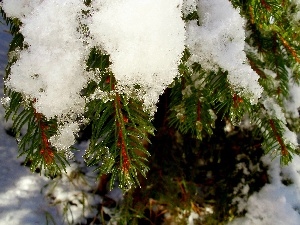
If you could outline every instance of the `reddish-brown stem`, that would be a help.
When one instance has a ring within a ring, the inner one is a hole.
[[[53,163],[54,159],[54,153],[50,145],[49,140],[46,133],[48,127],[42,120],[42,115],[41,113],[37,113],[34,109],[34,115],[37,123],[40,129],[42,142],[41,146],[40,153],[44,159],[44,160],[46,164],[50,164]]]
[[[267,9],[267,11],[271,11],[271,6],[264,0],[262,0],[260,1],[263,7]]]
[[[288,43],[282,36],[279,36],[279,37],[285,48],[289,51],[296,61],[296,62],[300,63],[300,58],[299,58],[297,53]]]
[[[252,24],[256,23],[254,21],[254,14],[252,6],[249,6],[249,8],[250,20],[251,24]]]
[[[181,191],[182,196],[181,199],[182,197],[182,202],[186,202],[187,198],[188,200],[188,195],[186,190],[181,180],[179,179],[181,178],[178,178],[176,179],[178,184]]]
[[[285,144],[284,143],[282,139],[278,133],[273,120],[271,119],[270,118],[269,122],[272,130],[277,140],[281,147],[281,153],[283,156],[287,156],[288,155],[288,151]]]
[[[117,118],[116,122],[116,126],[118,134],[117,141],[117,147],[118,145],[121,149],[122,162],[121,163],[121,168],[123,172],[128,173],[130,166],[130,162],[127,150],[126,149],[126,144],[124,136],[122,130],[122,126]],[[121,100],[119,94],[116,94],[116,99],[115,99],[117,107],[120,109],[121,107]],[[120,115],[118,115],[123,117],[119,119],[122,119],[124,123],[126,123],[128,122],[128,118],[126,116]],[[117,109],[116,110],[117,112]]]
[[[236,94],[234,94],[233,98],[234,106],[236,109],[239,105],[239,104],[243,102],[243,99]]]

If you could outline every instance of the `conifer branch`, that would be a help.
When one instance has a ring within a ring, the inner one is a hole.
[[[121,150],[120,155],[120,164],[121,170],[125,175],[128,174],[129,170],[131,165],[129,155],[128,157],[127,143],[125,135],[125,125],[124,123],[128,122],[128,119],[127,118],[125,119],[121,111],[121,102],[120,97],[118,93],[116,93],[115,101],[116,121],[116,137],[117,144],[116,144],[120,149]]]
[[[287,50],[294,58],[297,63],[300,63],[300,59],[297,52],[292,48],[289,44],[282,36],[278,34],[279,38],[281,41],[283,45]]]
[[[112,174],[110,184],[111,189],[117,179],[121,188],[126,190],[132,186],[140,185],[137,177],[139,173],[145,176],[148,168],[145,164],[149,155],[142,142],[149,142],[148,135],[153,134],[153,126],[150,121],[149,115],[142,110],[142,103],[138,100],[119,93],[116,89],[117,83],[112,73],[107,70],[109,63],[108,58],[96,49],[92,49],[88,62],[88,70],[98,69],[103,72],[99,83],[91,82],[86,90],[87,95],[93,96],[95,91],[101,90],[106,95],[111,96],[107,99],[99,99],[95,98],[88,103],[87,111],[87,115],[90,119],[92,126],[92,135],[90,145],[85,155],[88,165],[95,165],[99,171],[99,175],[104,174]]]
[[[287,37],[300,37],[293,34],[295,26],[290,20],[289,5],[287,1],[264,0],[256,1],[247,1],[231,0],[235,7],[239,7],[247,20],[248,30],[246,40],[249,46],[247,54],[251,68],[259,75],[259,79],[253,71],[224,60],[213,60],[226,56],[232,46],[235,52],[236,46],[227,43],[235,43],[234,38],[244,37],[243,31],[236,35],[224,30],[224,39],[216,38],[215,42],[222,42],[227,48],[220,47],[211,55],[214,59],[204,56],[215,46],[211,46],[201,55],[197,55],[204,46],[198,45],[199,40],[192,40],[184,51],[179,66],[177,62],[184,47],[185,32],[193,38],[193,32],[203,32],[202,28],[209,30],[202,24],[196,7],[186,15],[177,6],[178,20],[174,27],[176,32],[181,27],[182,40],[174,37],[175,43],[182,43],[181,47],[173,46],[169,48],[178,50],[176,57],[170,57],[172,62],[170,81],[166,80],[158,89],[157,96],[175,76],[174,67],[178,66],[179,74],[171,86],[168,122],[184,134],[190,133],[194,137],[201,140],[205,135],[212,135],[217,117],[230,119],[233,125],[238,126],[244,116],[248,115],[264,138],[264,146],[267,152],[278,148],[285,163],[289,160],[296,147],[284,139],[285,114],[280,119],[265,115],[260,97],[263,89],[263,95],[273,100],[280,109],[284,109],[284,101],[290,97],[290,71],[300,64],[297,41]],[[143,79],[139,77],[132,79],[133,87],[127,87],[128,83],[122,81],[117,71],[112,71],[118,63],[117,51],[129,51],[129,48],[119,49],[123,42],[123,37],[118,37],[114,44],[119,47],[111,51],[106,45],[106,40],[98,38],[96,28],[86,24],[93,11],[93,1],[85,0],[84,5],[75,19],[70,19],[77,32],[74,39],[80,36],[71,46],[84,43],[78,50],[79,54],[86,54],[83,49],[91,48],[87,59],[78,55],[79,60],[86,64],[86,71],[80,71],[88,75],[74,92],[79,96],[86,108],[80,112],[92,127],[92,134],[89,147],[85,154],[88,165],[97,167],[100,174],[112,174],[111,187],[116,179],[124,190],[139,184],[138,173],[145,176],[148,169],[147,160],[149,153],[143,143],[149,141],[149,137],[154,131],[149,111],[142,106],[148,102],[137,94],[143,94],[148,87],[152,85],[151,76],[157,75],[155,71],[160,71],[162,64],[158,63],[159,70],[150,70],[148,82],[143,90]],[[16,131],[21,155],[26,155],[26,160],[32,162],[32,168],[42,167],[55,172],[65,168],[67,160],[63,152],[51,146],[50,137],[56,134],[59,124],[59,115],[55,113],[56,119],[48,119],[35,109],[30,90],[19,88],[20,93],[15,91],[13,86],[4,90],[10,100],[6,108],[6,119],[13,118]],[[1,7],[0,12],[10,24],[10,29],[14,37],[10,46],[11,52],[19,48],[23,50],[28,48],[19,29],[22,19],[6,18]],[[254,80],[239,82],[240,71],[244,71]],[[8,64],[6,79],[10,80],[9,74],[13,64],[19,59],[16,55]],[[237,11],[237,17],[237,26],[243,27],[244,23]],[[235,42],[243,54],[243,40]],[[25,135],[21,132],[24,127],[28,127]],[[246,66],[246,58],[241,61],[242,66]],[[155,97],[149,97],[149,102],[155,102]],[[124,45],[134,40],[129,38]],[[114,64],[109,61],[110,53]],[[95,7],[95,14],[101,11]],[[216,7],[207,3],[207,7]],[[55,43],[49,42],[49,48]],[[82,65],[76,61],[74,65]],[[61,11],[66,14],[71,11]],[[162,42],[161,48],[167,42]],[[92,17],[96,21],[100,18]],[[191,30],[185,29],[188,25]],[[152,47],[157,47],[155,42]],[[251,89],[251,84],[256,87]],[[102,46],[94,46],[96,43]],[[88,42],[93,39],[92,44]]]
[[[281,148],[281,154],[284,158],[285,157],[289,154],[285,144],[284,143],[276,128],[275,124],[273,119],[270,119],[269,122],[272,130]]]

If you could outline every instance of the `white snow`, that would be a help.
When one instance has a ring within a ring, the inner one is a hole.
[[[285,124],[286,124],[286,119],[281,107],[277,104],[273,98],[267,97],[266,97],[262,102],[266,110],[270,117],[275,119],[276,118],[280,120]]]
[[[298,0],[292,0],[292,2],[296,5],[296,9],[294,14],[293,17],[294,21],[297,23],[299,23],[300,21],[300,1]]]
[[[247,63],[247,59],[244,50],[245,45],[244,38],[245,40],[244,20],[240,15],[238,10],[234,8],[228,0],[198,0],[198,13],[200,20],[200,26],[198,26],[197,21],[192,21],[187,24],[187,45],[191,52],[191,61],[200,63],[204,69],[217,71],[220,68],[228,72],[228,80],[236,91],[249,95],[252,103],[256,103],[262,93],[262,89],[258,82],[259,77],[251,68]]]
[[[182,11],[185,16],[186,16],[191,13],[197,10],[197,0],[184,0],[183,3]]]
[[[258,193],[254,193],[248,200],[245,207],[247,212],[244,218],[238,218],[227,224],[230,225],[280,225],[299,225],[300,223],[300,157],[295,155],[292,162],[287,166],[281,168],[279,158],[272,160],[271,155],[266,155],[263,159],[264,164],[270,166],[268,171],[270,178],[270,184],[266,184]],[[287,186],[282,183],[282,179],[288,179],[293,183]]]
[[[8,17],[11,17],[22,18],[26,16],[36,7],[44,0],[11,0],[9,1],[4,1],[2,2],[2,6],[6,13]]]
[[[78,123],[68,123],[58,127],[58,134],[51,137],[49,140],[52,146],[56,147],[58,149],[67,151],[67,153],[68,155],[68,150],[70,147],[71,146],[75,144],[75,140],[74,136],[80,131]],[[71,158],[74,155],[72,154],[67,156]]]
[[[66,0],[63,4],[58,0],[52,0],[50,1],[44,1],[33,9],[30,14],[25,17],[20,18],[23,24],[21,31],[24,36],[25,41],[29,47],[20,52],[20,59],[12,66],[10,75],[6,83],[8,87],[25,95],[35,102],[34,105],[37,112],[41,113],[48,118],[59,117],[68,114],[82,114],[84,106],[84,100],[80,95],[80,90],[87,84],[87,79],[84,75],[83,57],[85,50],[76,28],[78,26],[77,19],[79,13],[83,7],[82,1],[78,0]],[[8,4],[8,0],[3,2]]]
[[[89,25],[90,31],[95,42],[95,45],[100,46],[110,55],[110,59],[112,63],[111,68],[118,82],[117,90],[128,92],[136,83],[141,86],[139,93],[144,103],[145,108],[153,112],[159,96],[177,75],[178,71],[177,67],[179,63],[184,47],[185,35],[184,22],[181,18],[181,0],[142,0],[112,0],[108,1],[93,1],[94,10]]]

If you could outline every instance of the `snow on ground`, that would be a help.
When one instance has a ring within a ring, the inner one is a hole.
[[[300,225],[300,156],[295,156],[292,162],[287,166],[281,167],[278,159],[271,160],[271,156],[264,156],[262,160],[265,165],[268,165],[269,169],[268,171],[270,183],[265,185],[259,192],[250,196],[247,202],[241,202],[241,206],[247,210],[245,217],[236,219],[227,225]]]

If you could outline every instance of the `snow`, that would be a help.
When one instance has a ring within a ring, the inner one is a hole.
[[[293,20],[297,23],[299,23],[300,19],[300,10],[299,12],[300,6],[300,1],[298,0],[294,0],[292,1],[296,6],[295,12],[293,16]]]
[[[182,11],[185,16],[186,16],[191,13],[197,10],[197,0],[185,0],[183,3]]]
[[[71,146],[75,144],[75,142],[74,135],[78,133],[80,129],[79,128],[78,123],[70,123],[68,124],[64,124],[63,126],[59,126],[58,130],[58,134],[51,137],[49,141],[50,141],[51,145],[57,148],[65,151],[69,149]],[[72,155],[70,151],[68,159],[69,158],[72,158],[73,154]],[[68,150],[67,153],[68,154]]]
[[[292,162],[287,166],[281,168],[279,159],[273,159],[270,155],[266,155],[263,159],[264,164],[269,166],[268,175],[269,173],[270,183],[265,185],[258,193],[251,195],[245,205],[245,209],[247,210],[245,217],[236,219],[228,224],[229,225],[269,225],[299,225],[300,223],[300,157],[295,155]],[[291,184],[285,185],[281,182],[284,180],[290,180]]]
[[[24,0],[11,0],[8,2],[9,1],[4,1],[2,6],[6,13],[8,17],[22,18],[29,14],[32,10],[40,4],[43,0],[30,0],[32,1]]]
[[[184,47],[185,35],[184,22],[181,18],[181,0],[146,0],[142,1],[138,0],[111,0],[109,1],[93,1],[93,5],[94,11],[90,19],[89,28],[96,46],[100,46],[110,55],[111,69],[117,79],[118,85],[117,89],[130,95],[130,91],[135,84],[139,84],[141,87],[139,93],[144,103],[145,108],[154,113],[159,96],[178,74],[178,66]]]
[[[261,95],[262,89],[258,82],[259,77],[251,68],[247,63],[246,55],[244,51],[245,45],[244,38],[245,40],[244,20],[240,15],[238,10],[233,8],[230,2],[226,0],[200,0],[198,3],[198,13],[200,21],[200,26],[198,26],[197,21],[190,21],[187,25],[187,38],[186,42],[192,54],[190,61],[200,63],[203,68],[207,70],[212,70],[216,71],[220,68],[228,72],[228,79],[235,91],[248,95],[253,104],[257,102]]]
[[[267,97],[266,97],[262,102],[266,110],[270,117],[275,119],[276,118],[280,120],[285,124],[286,124],[286,119],[281,107],[277,104],[273,98]]]
[[[67,114],[83,114],[84,100],[80,95],[80,91],[87,83],[87,79],[84,75],[84,67],[82,63],[85,50],[82,41],[78,38],[79,34],[76,30],[78,14],[83,7],[82,1],[78,0],[72,0],[64,1],[63,7],[58,0],[54,1],[44,1],[31,11],[29,15],[20,18],[23,24],[21,28],[21,32],[24,36],[25,41],[29,47],[21,51],[18,62],[13,65],[11,69],[11,73],[6,83],[9,88],[22,93],[35,101],[34,105],[37,112],[41,113],[48,118],[52,118],[56,116],[61,117]]]

